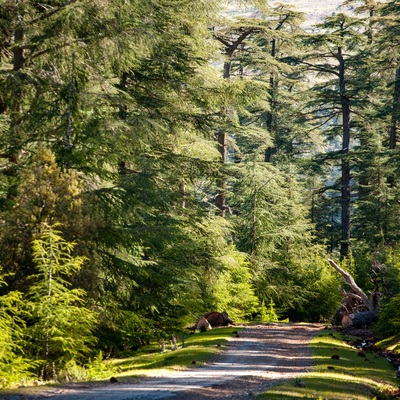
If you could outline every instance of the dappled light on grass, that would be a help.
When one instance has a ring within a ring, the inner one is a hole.
[[[320,373],[310,373],[307,377],[311,378],[315,378],[319,380],[327,380],[327,381],[331,379],[336,381],[343,382],[359,383],[369,385],[372,387],[377,385],[380,381],[380,379],[376,379],[377,375],[371,374],[374,378],[359,377],[355,375],[351,375],[351,372],[344,373],[330,372],[322,372]],[[376,370],[374,371],[369,371],[369,373],[374,372],[377,374],[383,372],[380,370]],[[359,372],[356,367],[354,369],[354,373]]]
[[[272,390],[268,392],[269,396],[268,398],[276,400],[308,399],[323,400],[371,400],[371,392],[370,388],[365,388],[365,393],[358,393],[349,395],[349,393],[345,390],[340,382],[335,385],[325,386],[323,390],[317,391],[314,388],[310,389],[304,388],[306,389],[295,388],[292,390]],[[322,381],[321,384],[325,384]]]
[[[63,400],[105,400],[109,399],[122,400],[137,398],[157,399],[170,397],[172,393],[178,395],[177,399],[202,399],[213,400],[233,397],[238,398],[246,397],[250,393],[258,393],[285,379],[291,379],[305,373],[312,365],[311,354],[306,344],[321,329],[321,325],[309,324],[305,326],[275,324],[277,325],[257,325],[244,328],[238,331],[238,327],[218,329],[200,334],[190,335],[186,342],[187,347],[173,351],[170,347],[162,353],[158,343],[142,349],[136,357],[111,361],[115,370],[114,383],[69,388],[53,398]],[[235,338],[226,347],[225,345],[233,333]],[[205,342],[203,346],[191,344],[200,341]],[[217,346],[213,340],[221,340],[221,345]],[[211,359],[214,353],[222,351]],[[148,353],[142,354],[146,348]]]
[[[246,342],[246,347],[240,346],[240,351],[230,347],[230,354],[239,360],[244,357],[248,360],[245,368],[237,361],[231,361],[214,360],[213,365],[216,369],[224,369],[234,376],[240,376],[244,374],[258,376],[264,375],[267,369],[271,378],[282,373],[287,374],[291,377],[304,370],[304,366],[309,363],[310,357],[306,355],[307,347],[300,337],[295,334],[290,337],[279,329],[279,327],[274,328],[273,342],[266,341],[261,337],[244,338],[240,333],[235,339],[236,343]],[[186,336],[185,341],[187,347],[172,351],[168,345],[166,351],[162,352],[158,343],[143,347],[137,356],[120,360],[112,360],[113,366],[119,371],[118,376],[134,376],[163,371],[180,370],[187,368],[191,369],[208,363],[213,356],[225,349],[230,339],[238,334],[238,327],[214,329],[206,332]],[[304,355],[294,354],[292,348],[305,351]]]
[[[262,396],[261,399],[288,400],[303,398],[319,400],[325,399],[336,400],[370,400],[381,391],[384,389],[384,386],[379,387],[376,381],[362,379],[352,378],[346,375],[340,374],[312,374],[310,377],[302,378],[301,381],[306,387],[296,387],[296,382],[292,380],[284,386],[279,386],[268,391],[267,394]]]
[[[291,380],[280,386],[274,387],[262,396],[263,399],[288,400],[305,398],[310,399],[353,400],[369,400],[386,390],[394,390],[398,384],[395,377],[394,369],[387,360],[371,352],[367,352],[361,357],[359,351],[343,342],[339,334],[327,331],[315,337],[311,343],[313,358],[316,364],[312,372],[301,378],[301,381]],[[333,355],[338,356],[337,360],[332,358]]]
[[[177,350],[171,350],[168,345],[165,352],[161,352],[161,347],[157,344],[150,345],[143,348],[138,355],[121,360],[113,360],[112,363],[119,371],[120,376],[144,374],[149,370],[154,371],[155,369],[160,370],[181,369],[200,365],[207,361],[215,354],[221,351],[228,342],[228,341],[236,332],[238,328],[221,328],[202,333],[196,333],[185,338],[185,348],[179,346]],[[192,364],[193,360],[196,360],[196,364]]]

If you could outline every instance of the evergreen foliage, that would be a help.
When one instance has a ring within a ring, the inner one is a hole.
[[[399,331],[400,325],[400,315],[399,311],[400,307],[400,295],[398,294],[391,298],[382,308],[379,315],[379,319],[375,328],[378,333],[384,337],[392,335],[397,335]]]
[[[382,311],[379,326],[398,327],[397,305],[400,282],[398,255],[400,211],[398,135],[400,77],[398,35],[399,5],[393,0],[383,2],[346,0],[338,13],[304,32],[303,15],[285,4],[268,5],[265,1],[240,2],[237,7],[214,0],[188,1],[18,1],[5,0],[0,3],[0,244],[4,283],[0,288],[0,370],[8,375],[2,386],[36,371],[47,379],[89,374],[83,364],[100,351],[107,357],[126,354],[155,339],[189,325],[209,311],[227,311],[233,320],[289,318],[298,321],[327,321],[340,303],[339,281],[326,262],[327,253],[340,254],[358,282],[368,291],[380,284]],[[29,313],[22,309],[22,298],[29,304]]]
[[[62,229],[67,240],[80,240],[79,247],[81,253],[89,256],[92,248],[91,241],[92,234],[100,224],[100,218],[92,214],[89,206],[83,196],[83,187],[82,182],[75,170],[63,171],[57,164],[55,156],[51,151],[43,147],[39,149],[29,165],[21,169],[20,176],[21,181],[12,202],[12,207],[5,208],[0,237],[0,244],[4,257],[4,271],[12,274],[8,279],[9,289],[25,291],[28,285],[27,280],[34,271],[31,248],[32,240],[37,239],[40,234],[43,224],[52,225],[56,223],[62,224]]]
[[[270,300],[268,307],[268,309],[265,305],[265,304],[264,300],[261,305],[260,312],[260,317],[262,322],[278,322],[279,320],[278,316],[275,310],[275,305],[273,301],[274,300]]]
[[[74,244],[64,240],[54,226],[47,226],[43,230],[39,238],[32,242],[33,260],[37,269],[37,274],[31,276],[32,283],[27,294],[26,300],[29,311],[29,324],[25,331],[29,341],[29,353],[41,364],[41,378],[57,380],[57,370],[72,360],[81,361],[85,354],[90,352],[89,344],[93,342],[92,330],[96,321],[95,314],[83,306],[85,293],[81,288],[71,288],[67,278],[80,270],[84,261],[83,257],[71,255]]]
[[[24,356],[21,344],[25,326],[21,313],[23,308],[22,293],[13,291],[1,296],[0,297],[0,370],[1,375],[0,382],[0,388],[8,387],[11,383],[22,381],[32,376],[31,368],[36,364]],[[4,286],[4,275],[0,268],[0,285]]]
[[[240,253],[231,245],[226,253],[221,256],[221,260],[224,270],[217,276],[217,280],[213,288],[214,296],[216,300],[214,307],[219,310],[229,310],[229,317],[237,323],[241,321],[250,320],[257,311],[259,304],[259,300],[256,295],[252,283],[252,276],[248,261],[246,262],[244,253]]]

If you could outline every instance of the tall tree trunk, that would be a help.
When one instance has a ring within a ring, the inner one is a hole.
[[[398,123],[400,115],[400,67],[396,67],[395,78],[394,84],[392,104],[390,133],[389,136],[389,150],[395,150],[397,146],[398,136]],[[387,180],[390,187],[394,187],[397,180],[396,174],[390,174]]]
[[[127,86],[128,74],[125,72],[123,72],[119,82],[118,89],[124,92],[127,90]],[[119,118],[122,120],[126,120],[127,114],[127,108],[126,104],[121,103],[118,107],[119,113]]]
[[[397,145],[397,135],[399,114],[400,104],[400,66],[396,70],[394,86],[393,97],[393,107],[391,125],[390,132],[389,149],[395,149]]]
[[[273,113],[274,101],[273,92],[275,84],[275,80],[273,72],[271,72],[269,81],[270,85],[270,90],[269,88],[270,96],[269,103],[271,109],[267,111],[266,118],[266,126],[268,131],[272,136],[273,117]],[[271,158],[275,151],[275,147],[269,147],[265,150],[265,154],[264,161],[266,162],[270,162]],[[274,37],[271,41],[271,56],[274,60],[276,56],[276,40]]]
[[[350,227],[350,217],[351,187],[350,189],[351,172],[350,165],[347,156],[349,154],[350,138],[350,113],[351,115],[349,100],[346,91],[345,64],[341,46],[338,49],[339,73],[340,99],[341,103],[342,125],[342,151],[341,174],[341,236],[340,255],[342,259],[349,255]]]
[[[217,182],[217,186],[216,205],[219,210],[219,215],[224,218],[226,214],[226,178],[223,169],[225,164],[227,160],[227,135],[225,129],[220,129],[217,136],[218,150],[220,154],[220,160],[222,165],[221,178]],[[230,60],[224,63],[223,78],[226,79],[230,79],[231,64]],[[233,54],[227,49],[227,54],[229,57]]]
[[[225,53],[227,58],[224,64],[223,71],[223,79],[229,79],[231,75],[231,68],[232,64],[231,60],[235,52],[238,48],[255,29],[251,28],[243,31],[235,40],[231,41],[222,36],[214,35],[215,39],[221,42],[225,47]],[[226,211],[226,178],[224,175],[224,171],[222,171],[222,175],[218,182],[217,181],[218,190],[216,198],[216,206],[218,207],[220,216],[225,217]],[[227,160],[227,135],[224,129],[220,129],[217,136],[218,146],[218,150],[221,156],[222,170],[224,169],[224,165]]]
[[[230,77],[231,66],[231,62],[229,61],[228,61],[224,63],[223,76],[224,79],[229,79]]]
[[[219,210],[219,215],[224,218],[226,214],[226,178],[223,171],[222,172],[222,177],[218,180],[217,185],[218,189],[216,199],[216,205]],[[227,135],[225,129],[220,129],[217,136],[218,150],[220,154],[220,160],[222,164],[222,170],[227,160]],[[231,70],[231,63],[229,60],[224,63],[223,76],[224,79],[229,79]],[[232,56],[234,50],[230,48],[227,51],[227,56],[230,57]]]
[[[11,162],[17,164],[21,150],[22,138],[21,126],[22,122],[22,110],[23,92],[18,78],[17,80],[17,89],[10,104],[10,147],[8,157]],[[12,71],[16,74],[25,67],[25,61],[23,45],[24,31],[21,22],[14,31],[13,60],[13,67]]]
[[[128,74],[127,72],[123,72],[120,79],[119,83],[117,87],[120,91],[124,92],[127,90]],[[122,103],[121,102],[118,106],[118,114],[120,119],[124,121],[127,117],[128,110],[126,104]],[[125,174],[128,172],[128,168],[127,163],[125,159],[121,159],[118,163],[118,170],[120,174]]]
[[[269,101],[270,109],[267,113],[266,120],[266,126],[268,131],[272,137],[273,118],[273,114],[275,103],[274,90],[276,83],[274,72],[271,72],[269,81],[270,85],[270,99]],[[273,147],[268,147],[265,152],[264,162],[270,162],[273,155],[276,151],[276,145]],[[290,18],[290,11],[281,19],[275,28],[275,31],[280,31],[281,29]],[[271,41],[271,50],[270,54],[272,59],[275,61],[276,57],[277,49],[276,51],[277,43],[275,36]]]
[[[254,164],[253,171],[253,202],[251,210],[252,210],[251,232],[251,245],[250,252],[251,256],[255,252],[257,239],[257,218],[256,211],[258,199],[257,177],[256,171],[256,167]]]
[[[216,198],[216,206],[218,207],[219,211],[221,217],[225,217],[226,211],[226,178],[222,170],[222,176],[217,182],[218,190]],[[227,137],[226,133],[223,129],[219,129],[217,140],[218,142],[218,149],[220,153],[221,157],[222,168],[223,170],[225,164],[227,160]]]
[[[269,81],[270,85],[270,98],[269,102],[270,106],[270,110],[267,113],[266,124],[267,128],[270,133],[272,132],[273,113],[272,111],[274,102],[273,95],[273,91],[275,84],[275,78],[273,72],[271,72]],[[271,56],[274,60],[276,57],[276,40],[274,37],[271,41]]]
[[[74,86],[75,62],[74,53],[72,56],[69,82],[68,97],[67,121],[66,147],[66,163],[68,168],[72,167],[71,166],[72,140],[72,125],[73,121],[72,116],[72,106]]]

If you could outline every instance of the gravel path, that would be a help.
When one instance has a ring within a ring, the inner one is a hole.
[[[29,399],[74,400],[125,400],[144,399],[148,400],[165,399],[177,400],[232,399],[242,399],[264,391],[268,388],[281,381],[299,376],[307,371],[312,365],[312,361],[308,347],[309,340],[321,329],[321,325],[272,324],[247,327],[239,332],[239,337],[232,340],[227,350],[215,358],[212,363],[203,366],[182,371],[171,372],[166,375],[147,378],[135,383],[119,383],[97,386],[83,386],[51,389]],[[22,399],[29,400],[28,397],[13,396],[13,400]]]

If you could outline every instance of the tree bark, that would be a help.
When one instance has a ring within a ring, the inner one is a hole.
[[[269,81],[270,85],[269,93],[270,95],[269,106],[270,104],[270,110],[266,114],[266,127],[272,138],[272,131],[274,119],[274,109],[275,103],[274,90],[276,83],[274,72],[271,72]],[[267,162],[271,162],[272,157],[276,152],[276,146],[272,146],[274,147],[269,147],[265,150],[264,161]],[[277,42],[275,36],[271,41],[271,50],[270,54],[272,59],[275,60],[277,51]],[[275,31],[279,31],[285,24],[290,17],[290,11],[279,22],[277,26],[275,27]]]
[[[346,328],[350,326],[354,327],[358,327],[368,325],[371,323],[376,321],[378,317],[376,310],[374,311],[366,311],[362,312],[354,313],[347,315],[342,318],[342,326]]]
[[[266,127],[272,138],[273,116],[274,98],[274,94],[275,78],[273,72],[271,72],[270,77],[270,88],[269,90],[270,98],[269,100],[270,110],[267,111],[266,116]],[[275,153],[276,149],[275,147],[268,147],[265,151],[264,162],[270,162],[273,154]],[[271,56],[274,60],[276,57],[276,40],[274,37],[271,41]]]
[[[22,114],[23,92],[21,88],[21,82],[18,82],[16,90],[13,96],[13,100],[10,104],[10,144],[9,153],[7,157],[13,164],[18,164],[21,149],[22,135],[21,129],[22,119]],[[14,41],[12,53],[13,55],[13,73],[18,74],[25,66],[25,61],[26,61],[23,48],[24,32],[21,21],[16,28],[14,34]]]
[[[349,255],[350,227],[350,212],[351,190],[350,186],[351,174],[350,165],[346,157],[349,152],[350,140],[350,113],[351,115],[349,100],[346,92],[345,63],[342,52],[342,48],[338,47],[339,75],[340,96],[342,119],[342,152],[341,175],[341,237],[340,256],[342,260]]]
[[[392,118],[390,132],[389,148],[393,150],[396,148],[397,142],[397,130],[398,130],[397,126],[399,117],[400,99],[400,66],[396,70],[393,95],[393,105]]]
[[[216,198],[216,206],[218,207],[219,211],[221,217],[225,217],[226,211],[226,178],[224,175],[224,171],[221,171],[222,176],[217,182],[218,190]],[[227,160],[227,137],[226,133],[222,128],[218,133],[218,149],[221,156],[220,161],[221,159],[222,169]]]
[[[241,32],[237,38],[233,40],[229,40],[223,36],[214,35],[215,39],[222,43],[225,47],[226,60],[223,67],[223,79],[230,79],[231,75],[231,70],[232,64],[231,60],[235,52],[239,47],[256,29],[250,28]],[[218,189],[215,202],[220,216],[225,218],[226,210],[226,178],[224,175],[224,171],[222,171],[221,176],[217,183]],[[218,148],[221,158],[222,170],[227,160],[227,135],[225,129],[220,129],[217,136]]]

